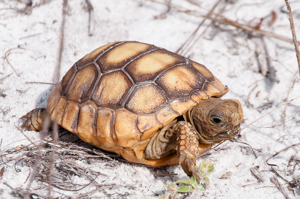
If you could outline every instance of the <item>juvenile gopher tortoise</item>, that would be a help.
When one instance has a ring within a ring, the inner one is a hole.
[[[196,159],[216,143],[234,138],[240,131],[240,125],[243,118],[242,109],[239,101],[232,99],[219,99],[229,91],[206,67],[189,59],[156,46],[138,42],[124,41],[111,43],[103,46],[86,55],[72,66],[50,95],[46,109],[41,108],[35,109],[21,118],[25,120],[21,128],[38,131],[42,129],[43,119],[46,114],[50,115],[51,119],[69,131],[77,135],[84,141],[102,149],[117,153],[130,162],[140,163],[157,167],[168,165],[180,164],[188,176],[195,175],[197,180],[201,179],[196,168]]]

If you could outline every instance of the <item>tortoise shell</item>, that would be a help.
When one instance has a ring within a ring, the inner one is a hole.
[[[51,94],[48,100],[47,111],[51,115],[51,119],[69,131],[76,134],[84,141],[105,150],[117,153],[132,162],[144,163],[143,152],[151,138],[156,132],[193,107],[202,100],[212,97],[219,97],[225,94],[228,90],[206,67],[189,59],[156,46],[138,42],[114,42],[98,48],[75,63],[69,70]],[[148,164],[159,166],[166,164],[162,159],[158,165],[158,160],[154,160]]]

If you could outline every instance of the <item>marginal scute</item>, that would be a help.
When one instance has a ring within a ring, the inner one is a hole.
[[[208,99],[208,97],[206,93],[204,91],[198,90],[199,91],[194,91],[192,95],[191,94],[191,98],[194,102],[198,103],[203,100]]]
[[[190,99],[186,101],[184,101],[176,100],[171,103],[170,105],[174,111],[178,112],[181,115],[187,111],[188,110],[197,105],[194,101]]]
[[[66,97],[70,100],[78,102],[82,102],[82,98],[83,99],[87,98],[89,93],[91,92],[92,86],[96,79],[98,74],[97,75],[97,71],[94,65],[92,64],[78,71],[73,80],[66,94]]]
[[[55,107],[51,114],[51,119],[52,121],[56,121],[59,125],[61,125],[63,114],[64,114],[67,103],[66,99],[63,97],[61,97],[58,104]]]
[[[121,71],[116,71],[118,72],[113,72],[105,75],[101,77],[101,78],[92,97],[92,99],[98,106],[102,106],[113,107],[113,106],[121,103],[121,100],[126,93],[127,93],[130,88],[132,83],[130,81],[125,74]]]
[[[217,89],[215,86],[210,83],[208,83],[207,82],[206,87],[205,91],[206,93],[209,97],[220,97],[227,93],[228,91],[228,90],[227,86],[223,87],[223,89],[221,90]]]
[[[162,125],[156,121],[155,115],[153,114],[151,115],[142,115],[138,116],[138,119],[137,126],[140,132],[142,133],[141,140],[145,140],[151,138],[158,130],[158,129],[162,127]]]
[[[96,136],[95,124],[96,116],[96,112],[97,106],[91,101],[87,101],[81,105],[80,113],[79,114],[77,135],[84,141],[91,144],[95,146],[99,146],[97,139],[94,139],[95,134]]]
[[[215,81],[212,81],[211,84],[222,93],[221,94],[217,96],[220,97],[224,95],[228,92],[228,88],[227,86],[222,84],[220,80],[215,77],[215,79],[214,77]]]
[[[165,50],[159,50],[147,54],[134,61],[127,66],[126,69],[132,76],[135,81],[138,82],[150,80],[154,79],[157,75],[159,73],[163,70],[172,66],[176,64],[184,61],[184,59],[180,56],[176,55]]]
[[[120,152],[120,156],[121,154],[123,158],[130,162],[141,163],[142,163],[141,160],[138,159],[135,154],[132,148],[123,148]]]
[[[113,121],[114,110],[113,110],[106,108],[98,108],[97,113],[97,124],[96,128],[97,134],[96,140],[97,139],[102,149],[109,151],[113,151],[116,147],[117,143],[116,142],[116,137],[114,133],[113,124],[114,124]]]
[[[182,65],[178,66],[174,68],[169,70],[162,75],[157,81],[158,84],[163,87],[166,92],[172,97],[179,97],[185,95],[189,95],[192,90],[198,87],[198,88],[203,84],[205,80],[201,77],[197,75],[194,71],[186,66]]]
[[[77,128],[79,112],[79,107],[77,103],[69,101],[65,111],[65,113],[63,117],[62,123],[61,125],[67,130],[73,133],[75,133],[77,132]]]
[[[93,59],[94,59],[101,53],[105,50],[109,48],[111,46],[119,42],[113,42],[108,44],[107,44],[96,49],[90,53],[86,55],[81,59],[77,62],[79,66],[83,66],[89,62],[93,61]]]
[[[136,143],[140,141],[140,132],[137,130],[136,125],[136,115],[132,113],[125,109],[120,109],[116,111],[115,129],[115,133],[117,137],[118,143],[119,146],[126,147],[131,147],[135,145]]]
[[[163,104],[164,104],[166,100],[163,93],[153,84],[149,84],[151,85],[142,86],[138,88],[135,90],[133,95],[127,104],[127,108],[133,112],[137,114],[143,113],[146,114],[151,113],[153,112]]]
[[[212,73],[203,65],[193,61],[191,61],[191,65],[197,70],[206,78],[210,81],[214,79],[214,77]]]
[[[167,106],[157,112],[156,116],[159,122],[163,124],[165,126],[177,117],[180,116],[176,114],[171,108],[172,107]]]
[[[103,72],[106,72],[112,69],[115,69],[123,67],[126,62],[151,48],[152,46],[147,44],[135,42],[126,42],[120,45],[119,45],[108,52],[102,56],[100,58],[97,62],[100,66]]]

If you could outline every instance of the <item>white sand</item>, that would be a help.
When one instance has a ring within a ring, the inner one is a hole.
[[[18,118],[36,107],[45,107],[50,91],[50,85],[40,84],[28,84],[24,82],[53,82],[55,68],[57,63],[61,18],[62,1],[55,0],[35,8],[28,14],[19,13],[16,9],[22,9],[25,4],[16,1],[4,0],[0,2],[0,48],[2,60],[0,67],[0,137],[2,141],[1,151],[29,143],[16,127]],[[255,54],[258,54],[259,61],[265,72],[267,67],[266,54],[261,38],[236,29],[231,26],[216,24],[224,30],[211,26],[185,55],[198,62],[207,66],[230,90],[224,98],[234,98],[241,101],[244,111],[245,126],[287,101],[300,95],[299,74],[293,44],[268,37],[263,37],[271,66],[276,72],[267,77],[258,72],[259,68]],[[154,19],[168,10],[165,5],[143,0],[91,0],[94,10],[94,36],[88,36],[88,15],[84,0],[70,0],[67,12],[61,74],[62,75],[71,67],[73,63],[97,47],[113,41],[134,40],[153,44],[176,52],[203,19],[171,9],[162,19]],[[190,197],[243,199],[285,198],[270,181],[270,177],[276,176],[265,162],[268,158],[281,149],[300,142],[300,98],[266,116],[242,131],[240,140],[247,143],[256,149],[257,159],[247,145],[234,142],[227,142],[205,157],[213,162],[216,170],[209,177],[211,184],[205,192],[195,191]],[[100,184],[115,184],[123,186],[117,189],[106,189],[111,198],[119,198],[123,194],[123,198],[151,198],[156,194],[162,194],[166,189],[165,184],[167,180],[175,180],[187,177],[179,166],[169,166],[166,171],[177,173],[176,177],[154,177],[151,169],[138,165],[121,163],[113,168],[103,162],[89,164],[77,159],[76,164],[80,164],[90,169],[108,174],[108,177],[100,176],[95,180]],[[253,26],[257,25],[261,18],[275,11],[277,15],[275,23],[269,28],[270,16],[263,22],[260,29],[291,38],[290,26],[287,15],[280,11],[281,7],[285,10],[284,0],[254,0],[252,1],[236,1],[232,4],[228,4],[223,15],[233,20]],[[5,182],[14,188],[26,189],[30,172],[30,167],[19,165],[20,172],[15,171],[13,162],[4,165],[0,159],[0,169],[5,166],[5,171],[0,181],[0,198],[13,198],[11,189],[4,184]],[[280,154],[271,162],[277,164],[281,175],[289,181],[293,178],[300,178],[300,165],[296,166],[296,171],[290,176],[288,172],[293,169],[294,162],[288,167],[289,158],[298,154],[298,162],[300,145]],[[200,0],[193,0],[201,6],[200,8],[184,0],[172,0],[173,5],[179,5],[184,9],[196,10],[198,14],[205,15],[212,7],[216,1],[208,1],[202,4]],[[52,193],[52,197],[70,196],[74,198],[91,190],[92,185],[78,192],[68,192],[55,189]],[[294,11],[295,28],[300,40],[300,2],[291,4]],[[249,170],[255,166],[259,166],[259,170],[265,179],[264,183],[259,183]],[[299,188],[295,196],[287,188],[287,183],[280,179],[279,181],[291,198],[300,198]],[[46,196],[47,186],[41,190],[34,190],[38,185],[38,181],[32,184],[32,192]],[[89,183],[87,178],[73,176],[72,182]],[[100,189],[89,197],[104,197],[103,193]],[[200,29],[199,36],[210,23],[208,19]],[[32,139],[37,138],[39,134],[32,132],[25,132]],[[220,179],[226,172],[233,172],[227,179]],[[43,0],[34,0],[33,5],[40,4]],[[283,129],[283,117],[287,123]],[[295,80],[294,88],[290,88]]]

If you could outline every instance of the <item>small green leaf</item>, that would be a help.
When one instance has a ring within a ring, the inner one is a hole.
[[[208,173],[210,173],[214,171],[214,167],[212,163],[208,168]]]
[[[192,187],[190,186],[183,186],[179,187],[176,191],[177,192],[183,193],[184,192],[193,192],[194,191]]]
[[[192,184],[193,188],[194,188],[201,191],[205,191],[205,189],[201,184],[197,183],[194,183]]]
[[[189,182],[185,179],[180,179],[176,181],[176,183],[180,183],[187,184],[188,186]]]
[[[188,179],[188,182],[191,184],[196,182],[196,179],[194,175],[192,177]]]
[[[207,184],[211,183],[209,182],[209,178],[205,177],[204,180]]]

